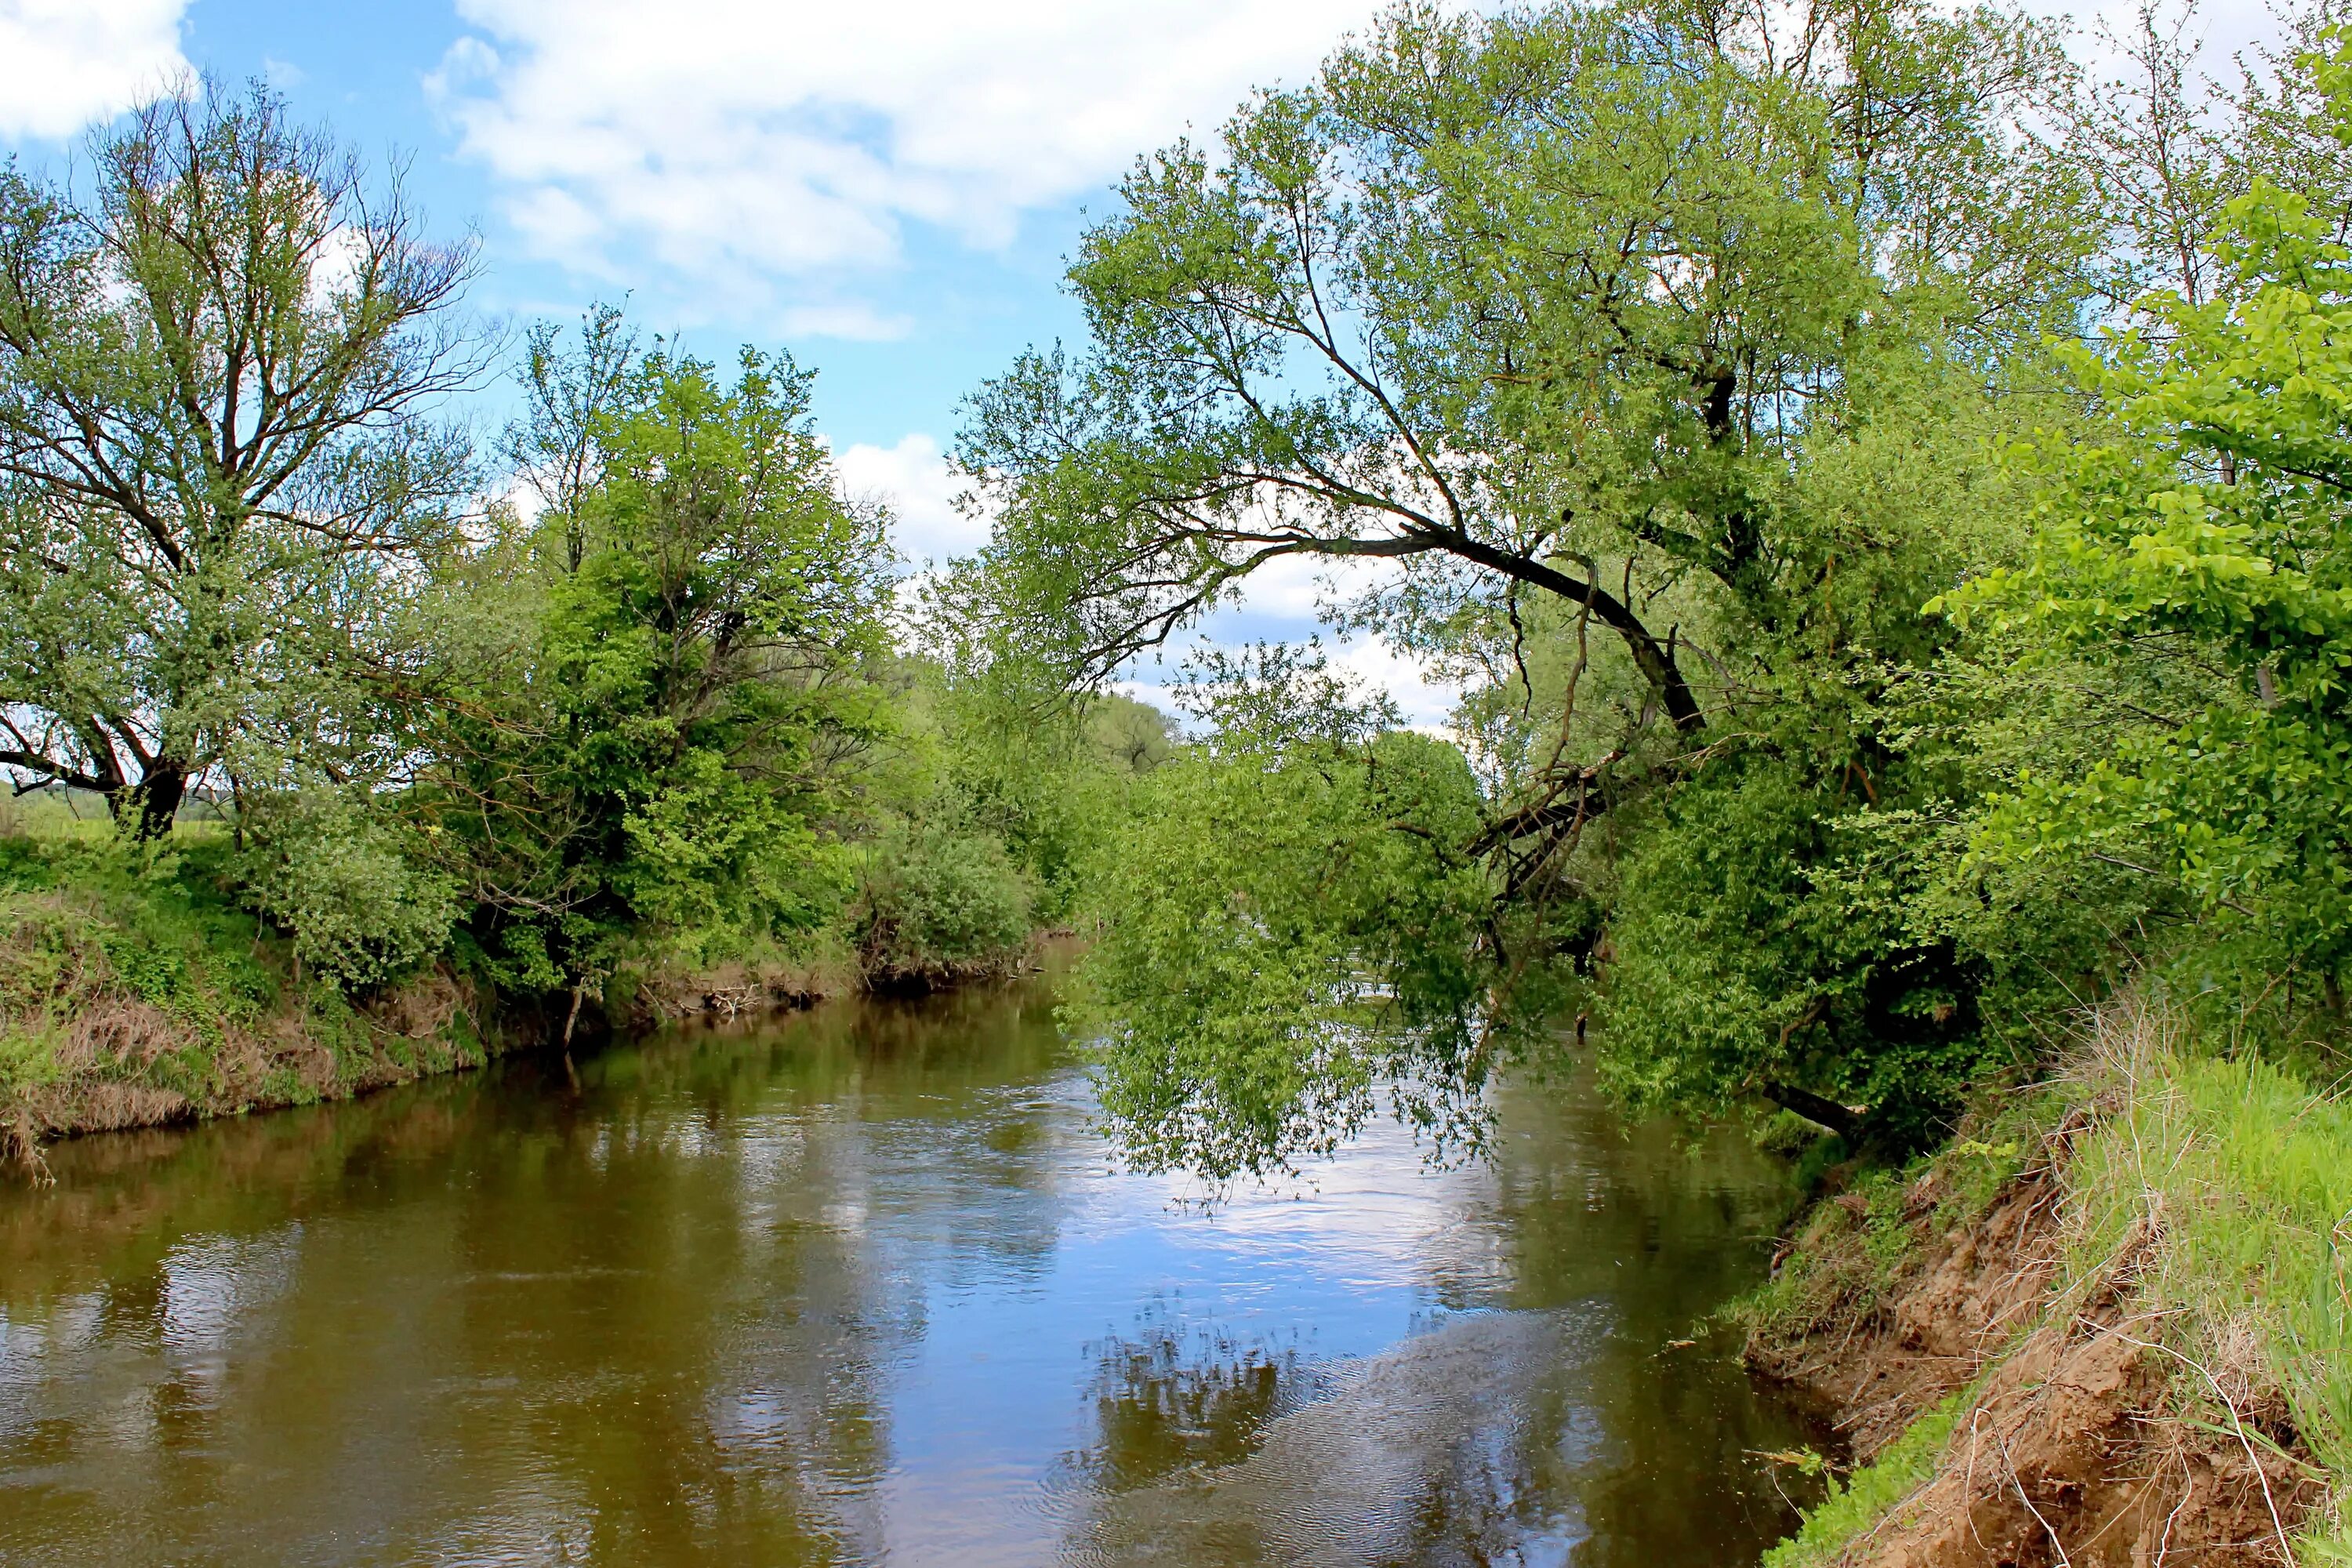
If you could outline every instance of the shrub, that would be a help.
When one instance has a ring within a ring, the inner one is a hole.
[[[256,798],[244,807],[247,847],[236,869],[254,910],[289,934],[297,958],[318,976],[347,993],[368,989],[413,969],[442,950],[458,910],[456,884],[446,875],[423,868],[404,852],[400,831],[367,805],[337,790],[311,789]]]
[[[859,904],[860,946],[868,972],[882,976],[929,976],[984,966],[1020,948],[1030,930],[1033,893],[999,838],[950,821],[902,825],[877,840],[869,853]]]

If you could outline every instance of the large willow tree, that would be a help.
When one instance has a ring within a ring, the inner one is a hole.
[[[1406,1038],[1475,1076],[1488,1058],[1462,1031],[1490,1030],[1532,953],[1601,937],[1529,912],[1591,889],[1569,865],[1594,827],[1688,784],[1771,773],[1772,826],[1747,825],[1760,876],[1781,876],[1821,845],[1805,815],[1832,791],[1877,801],[1900,786],[1856,710],[1855,671],[1925,650],[1916,604],[1959,572],[1982,453],[1971,420],[2013,346],[2075,327],[2095,234],[2076,188],[2021,128],[2064,65],[2042,34],[2007,15],[1871,0],[1779,11],[1705,4],[1558,5],[1473,17],[1406,5],[1332,57],[1311,85],[1254,98],[1212,149],[1181,142],[1139,163],[1068,273],[1089,329],[1082,350],[1032,353],[977,397],[960,458],[1001,519],[974,577],[1009,646],[1055,651],[1072,679],[1095,679],[1197,618],[1276,560],[1385,563],[1341,579],[1344,615],[1410,647],[1506,670],[1522,721],[1489,756],[1485,824],[1432,849],[1426,879],[1457,888],[1464,856],[1484,862],[1487,909],[1421,922],[1421,933],[1476,932],[1443,977],[1391,936],[1364,938],[1276,1010],[1254,989],[1245,1020],[1210,985],[1174,1008],[1138,987],[1186,984],[1112,955],[1096,967],[1114,1038],[1112,1095],[1147,1153],[1243,1170],[1328,1141],[1315,1087],[1334,1039],[1378,1035],[1362,1000],[1368,970]],[[1771,1094],[1833,1121],[1857,1088],[1822,1065],[1843,1028],[1966,1032],[1948,942],[1887,935],[1905,955],[1891,972],[1823,922],[1786,941],[1782,974],[1708,980],[1722,1005],[1751,1014],[1672,1089]],[[1189,929],[1228,929],[1243,943],[1281,926],[1271,902],[1329,900],[1344,855],[1297,887],[1236,889],[1181,852],[1146,892],[1123,872],[1120,897],[1197,903]],[[1304,732],[1252,765],[1329,773],[1328,742]],[[1202,1131],[1201,1107],[1222,1100],[1255,1133],[1238,1144]],[[1448,1029],[1409,995],[1417,975],[1457,1005]],[[1163,847],[1254,827],[1205,822]]]
[[[1696,572],[1762,615],[1818,564],[1814,542],[1774,515],[1770,493],[1859,361],[1916,353],[1922,330],[1974,352],[2069,320],[2081,242],[2036,187],[2010,117],[2053,66],[2037,36],[1995,16],[1901,5],[1816,7],[1789,37],[1748,29],[1730,7],[1548,8],[1484,20],[1404,7],[1331,60],[1314,87],[1261,95],[1226,128],[1221,159],[1183,142],[1142,162],[1121,187],[1121,210],[1087,234],[1069,278],[1091,329],[1086,353],[1031,354],[980,395],[960,454],[1003,517],[989,557],[1005,608],[1087,673],[1112,667],[1200,614],[1255,569],[1284,556],[1388,559],[1405,568],[1358,608],[1407,637],[1434,629],[1463,603],[1543,594],[1608,628],[1651,687],[1663,722],[1696,732],[1709,717],[1687,654],[1642,612],[1640,583]]]
[[[326,689],[425,563],[452,545],[474,476],[462,434],[436,419],[441,401],[475,382],[488,360],[454,311],[474,264],[471,245],[434,242],[393,172],[374,174],[329,136],[290,122],[282,102],[259,87],[239,96],[206,81],[151,103],[96,139],[65,181],[0,170],[0,762],[20,781],[97,791],[143,836],[166,834],[189,786],[222,764],[271,781],[292,762],[336,773],[383,740]]]

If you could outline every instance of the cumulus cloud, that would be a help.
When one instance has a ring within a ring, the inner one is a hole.
[[[778,5],[771,0],[458,0],[471,31],[453,46],[429,84],[465,146],[507,186],[507,214],[534,249],[593,272],[626,248],[711,288],[765,292],[775,278],[891,264],[909,220],[940,226],[978,247],[1007,242],[1023,211],[1100,187],[1138,153],[1179,135],[1188,122],[1213,130],[1254,84],[1304,78],[1340,36],[1370,15],[1370,0],[870,0],[864,5]],[[845,314],[830,323],[868,336],[872,322]]]
[[[917,563],[943,562],[948,556],[968,554],[988,541],[987,521],[961,516],[953,503],[963,484],[950,470],[938,440],[925,433],[909,433],[890,447],[860,443],[838,453],[835,463],[844,488],[855,497],[880,499],[892,512],[894,542],[902,553]]]
[[[185,0],[0,0],[0,137],[61,138],[128,108],[143,96],[162,89],[189,68],[177,42]]]

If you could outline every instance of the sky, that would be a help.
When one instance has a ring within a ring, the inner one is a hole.
[[[1370,0],[0,0],[0,151],[52,168],[87,131],[194,68],[234,83],[257,75],[368,154],[405,160],[407,186],[442,234],[479,233],[484,265],[472,307],[518,323],[623,300],[636,321],[720,359],[742,343],[785,349],[819,373],[815,406],[848,485],[892,502],[902,552],[918,560],[971,549],[985,528],[956,514],[945,464],[963,396],[1026,346],[1079,335],[1076,313],[1059,288],[1063,258],[1132,159],[1187,133],[1206,139],[1252,87],[1304,80],[1339,37],[1370,19]],[[1263,584],[1210,629],[1222,641],[1314,630],[1314,574],[1302,570]],[[1393,691],[1417,721],[1442,717],[1447,694],[1375,645],[1343,643],[1340,663]],[[2211,58],[2274,34],[2263,0],[2214,0],[2199,22]],[[2042,0],[2032,7],[2093,31],[2096,10]],[[2110,0],[2115,21],[2128,21],[2134,0]]]

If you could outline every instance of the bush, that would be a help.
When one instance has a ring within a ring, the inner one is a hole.
[[[1034,893],[999,839],[992,835],[949,821],[903,824],[878,840],[870,849],[859,904],[859,945],[869,973],[884,977],[925,977],[965,971],[997,963],[1021,947],[1029,933]]]
[[[247,849],[238,859],[236,872],[250,907],[289,934],[295,955],[317,975],[346,993],[364,991],[414,969],[443,949],[458,911],[456,883],[446,875],[422,867],[404,852],[400,831],[363,804],[337,790],[316,789],[257,797],[243,808]]]

